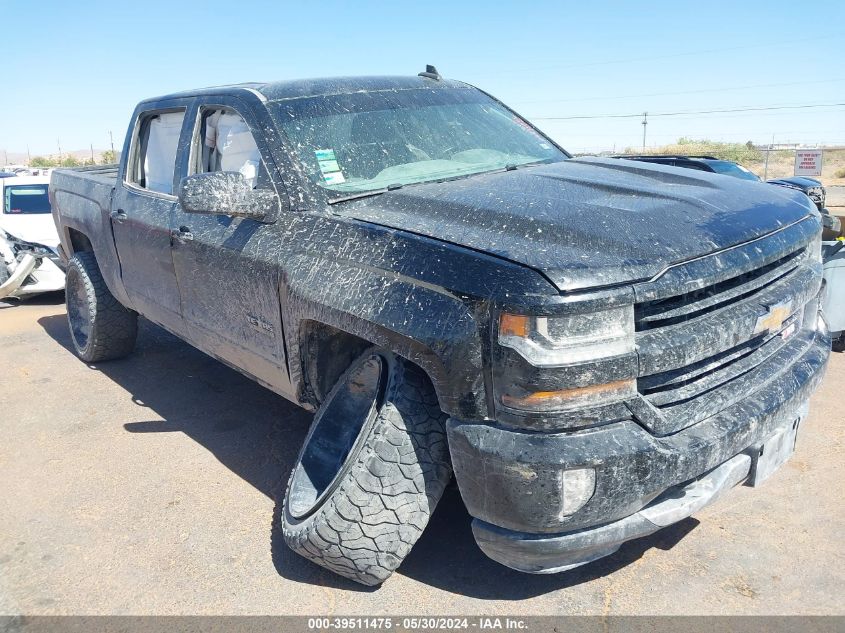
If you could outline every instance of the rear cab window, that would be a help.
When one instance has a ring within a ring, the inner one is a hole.
[[[141,113],[135,128],[130,157],[124,181],[130,186],[151,192],[170,196],[174,195],[173,186],[179,140],[185,116],[185,108]]]
[[[48,196],[48,184],[24,184],[10,185],[3,186],[3,213],[15,215],[32,214],[46,214],[52,212]]]

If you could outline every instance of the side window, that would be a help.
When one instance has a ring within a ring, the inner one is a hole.
[[[260,186],[264,172],[259,151],[253,136],[245,120],[234,110],[227,108],[212,107],[201,109],[198,129],[194,136],[194,145],[192,153],[192,174],[219,171],[240,172],[252,188]]]
[[[127,173],[127,181],[141,188],[165,194],[173,194],[173,181],[178,143],[185,115],[185,109],[177,111],[171,111],[155,113],[144,113],[139,120],[130,167]]]

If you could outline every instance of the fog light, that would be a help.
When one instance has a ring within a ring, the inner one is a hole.
[[[561,493],[561,505],[558,518],[562,520],[576,512],[584,506],[594,494],[596,481],[594,469],[585,468],[560,471],[558,475]]]

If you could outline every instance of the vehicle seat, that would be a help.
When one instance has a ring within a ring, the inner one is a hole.
[[[260,156],[257,146],[246,122],[237,114],[230,112],[217,111],[206,119],[205,145],[211,149],[207,159],[206,171],[231,171],[241,173],[251,187],[255,186],[260,164]]]

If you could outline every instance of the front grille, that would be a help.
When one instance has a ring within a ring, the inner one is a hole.
[[[732,256],[743,265],[718,261],[699,260],[693,264],[698,268],[674,271],[675,277],[644,283],[638,290],[638,296],[649,298],[635,305],[636,338],[639,361],[638,392],[647,405],[639,408],[638,417],[643,424],[659,435],[676,432],[732,404],[725,399],[743,396],[726,387],[735,381],[739,384],[761,364],[774,357],[803,326],[805,305],[818,294],[821,282],[821,266],[809,254],[807,233],[791,241],[793,246],[768,255],[765,247],[753,247]],[[676,295],[671,292],[684,284],[694,289]],[[700,270],[712,270],[710,281],[701,280]],[[725,276],[727,270],[741,270],[740,274]],[[775,313],[784,320],[775,317],[770,324],[766,318]],[[759,262],[756,266],[748,264],[755,259]]]
[[[697,318],[736,302],[750,299],[757,293],[786,276],[798,266],[805,249],[800,249],[767,265],[724,281],[690,292],[668,298],[641,303],[635,307],[635,320],[638,331],[667,326]]]
[[[826,193],[823,188],[811,188],[808,193],[808,195],[817,207],[820,211],[825,205],[825,201]]]
[[[780,333],[795,326],[796,331],[800,326],[800,312],[791,316],[776,333],[760,334],[734,347],[682,368],[641,377],[638,382],[639,391],[656,409],[667,410],[692,401],[751,371],[779,350],[784,345],[784,339]]]

